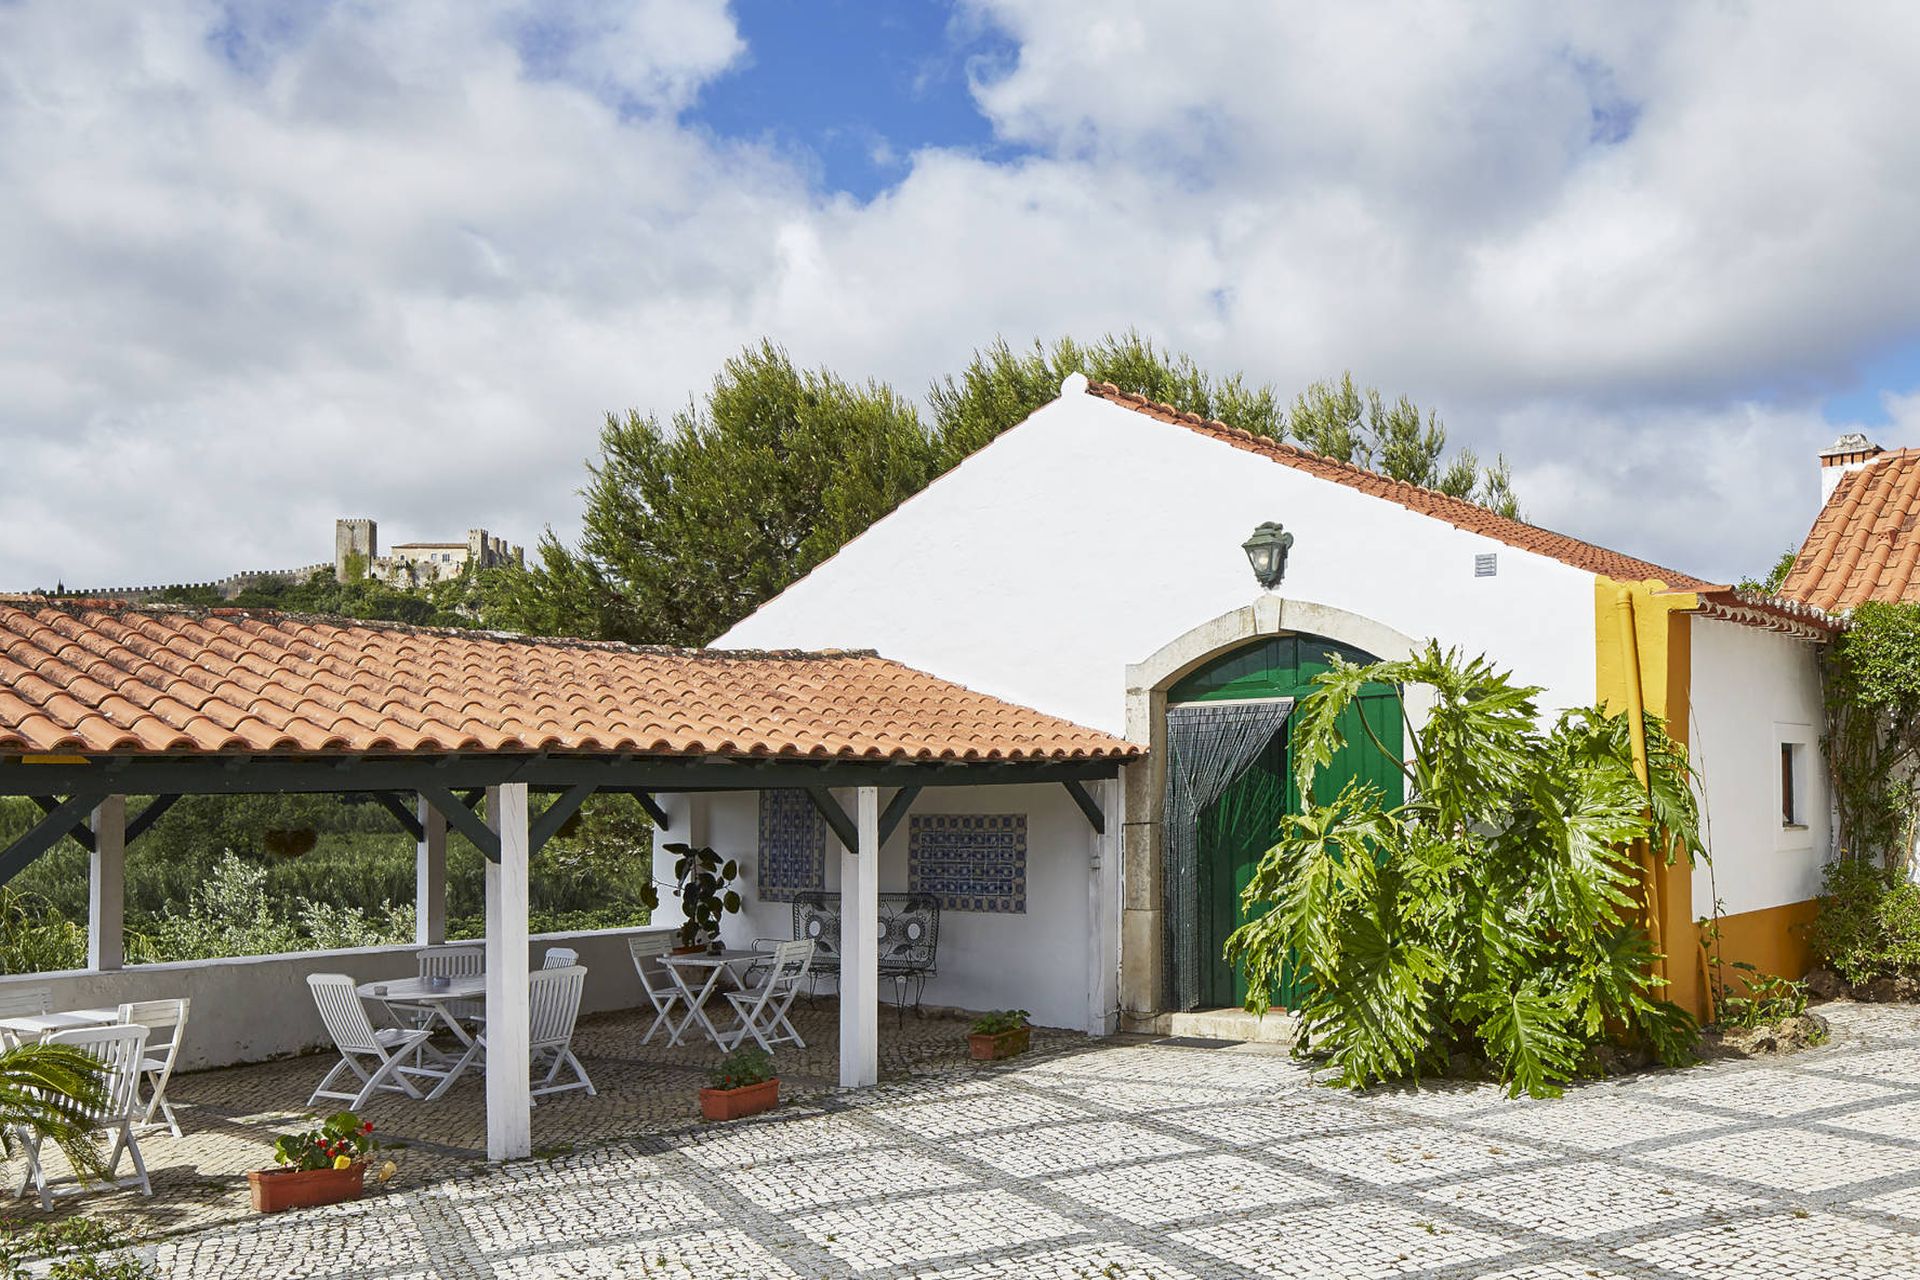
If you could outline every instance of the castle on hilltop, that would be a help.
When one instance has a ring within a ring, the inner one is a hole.
[[[469,529],[465,542],[424,542],[397,544],[384,556],[379,553],[377,523],[370,518],[336,519],[333,560],[293,568],[242,571],[213,581],[59,590],[56,594],[141,604],[180,590],[210,589],[229,601],[248,589],[277,583],[291,585],[303,583],[330,568],[338,583],[369,577],[397,589],[413,589],[460,577],[469,565],[481,569],[524,564],[524,549],[489,534],[485,529]]]
[[[386,556],[379,555],[377,523],[369,518],[335,520],[334,573],[341,583],[365,574],[396,588],[409,589],[459,577],[470,566],[478,569],[525,565],[523,548],[491,535],[483,528],[469,529],[465,542],[424,542],[396,544]]]

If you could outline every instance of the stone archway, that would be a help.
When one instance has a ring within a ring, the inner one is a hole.
[[[1419,642],[1373,619],[1331,606],[1269,595],[1190,629],[1127,670],[1126,737],[1150,748],[1145,764],[1127,769],[1121,886],[1120,999],[1123,1029],[1150,1029],[1161,1012],[1165,973],[1164,914],[1161,813],[1165,784],[1165,715],[1167,690],[1184,676],[1219,655],[1261,639],[1296,632],[1336,641],[1390,660],[1412,656]],[[1424,718],[1422,706],[1410,698],[1407,719],[1416,724]]]

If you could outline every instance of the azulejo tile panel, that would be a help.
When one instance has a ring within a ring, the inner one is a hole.
[[[759,792],[757,879],[756,889],[759,900],[769,902],[792,902],[796,893],[823,890],[827,826],[806,791],[798,789],[772,789]]]
[[[1025,814],[929,814],[911,816],[909,832],[909,890],[937,895],[944,911],[1024,913],[1026,908],[1027,868],[1027,818]]]

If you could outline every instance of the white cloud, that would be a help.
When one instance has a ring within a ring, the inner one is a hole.
[[[812,191],[805,159],[713,138],[680,118],[704,82],[752,58],[719,0],[217,6],[206,0],[109,7],[40,1],[0,8],[0,586],[197,576],[321,557],[335,514],[375,514],[388,540],[487,526],[528,542],[547,521],[570,532],[582,469],[604,410],[677,407],[737,345],[766,333],[851,375],[884,375],[912,393],[986,339],[1139,327],[1204,359],[1291,387],[1341,369],[1439,406],[1461,440],[1514,458],[1529,512],[1543,522],[1715,576],[1763,566],[1810,514],[1813,451],[1833,436],[1815,404],[1865,354],[1920,332],[1920,300],[1906,270],[1920,246],[1920,135],[1906,125],[1907,70],[1920,50],[1920,13],[1907,6],[1227,6],[977,0],[962,16],[1011,33],[1018,60],[976,71],[979,106],[1025,157],[997,164],[961,151],[903,152],[900,184],[868,204]]]

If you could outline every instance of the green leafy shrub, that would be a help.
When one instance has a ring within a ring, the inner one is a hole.
[[[13,1220],[0,1221],[0,1277],[24,1277],[30,1273],[26,1264],[37,1259],[54,1259],[41,1274],[49,1280],[149,1280],[157,1274],[151,1265],[128,1257],[104,1262],[95,1255],[121,1247],[123,1242],[111,1228],[96,1219],[77,1217],[63,1220],[26,1223]]]
[[[971,1034],[998,1035],[1023,1028],[1029,1025],[1030,1014],[1024,1010],[1002,1010],[989,1012],[974,1019],[970,1027]]]
[[[1732,967],[1740,972],[1741,987],[1723,986],[1717,997],[1716,1008],[1719,1024],[1726,1027],[1754,1028],[1772,1025],[1805,1014],[1808,1002],[1808,991],[1803,983],[1775,975],[1762,973],[1755,965],[1742,961],[1734,961]]]
[[[744,1045],[730,1052],[712,1069],[709,1079],[712,1088],[724,1090],[746,1087],[762,1083],[773,1078],[775,1073],[773,1059],[765,1050],[753,1045]]]
[[[1584,1069],[1601,1043],[1625,1039],[1673,1065],[1690,1060],[1699,1030],[1690,1014],[1662,997],[1649,967],[1656,955],[1641,925],[1634,841],[1645,840],[1669,859],[1701,852],[1690,772],[1681,750],[1652,716],[1645,723],[1651,782],[1638,781],[1627,721],[1594,708],[1568,711],[1542,731],[1533,688],[1518,685],[1482,657],[1469,660],[1431,643],[1413,659],[1360,666],[1338,661],[1292,714],[1290,741],[1300,795],[1311,796],[1313,777],[1344,744],[1338,720],[1367,684],[1430,686],[1433,706],[1404,763],[1410,799],[1389,809],[1378,787],[1350,782],[1335,800],[1284,818],[1277,843],[1260,862],[1242,900],[1253,919],[1229,936],[1226,957],[1246,970],[1251,1010],[1263,1013],[1286,965],[1299,956],[1312,972],[1298,1006],[1304,1049],[1326,1053],[1339,1083],[1350,1087],[1446,1070],[1457,1052],[1487,1059],[1512,1092],[1549,1097]],[[1381,746],[1395,760],[1403,753],[1395,743]]]
[[[1880,977],[1920,975],[1920,888],[1903,874],[1862,858],[1842,857],[1825,867],[1818,913],[1808,932],[1813,950],[1849,984],[1861,984]]]

